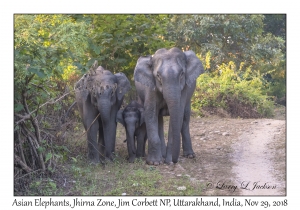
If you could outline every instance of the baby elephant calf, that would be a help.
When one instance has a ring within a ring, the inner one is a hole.
[[[129,157],[129,162],[134,162],[135,158],[144,157],[145,155],[145,144],[147,139],[146,126],[144,120],[144,109],[142,105],[135,101],[132,101],[131,103],[127,105],[124,109],[120,109],[117,114],[117,122],[121,123],[125,128],[126,130],[126,138]],[[137,150],[136,147],[136,143],[134,142],[137,142]]]

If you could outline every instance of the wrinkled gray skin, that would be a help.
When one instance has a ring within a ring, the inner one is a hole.
[[[144,120],[144,107],[135,101],[132,101],[131,103],[127,105],[124,109],[120,109],[118,112],[117,117],[117,122],[119,122],[125,127],[126,133],[126,138],[129,158],[128,161],[132,163],[135,159],[136,158],[144,157],[145,155],[145,146],[147,138],[146,127]]]
[[[113,75],[111,72],[98,65],[97,60],[91,68],[88,74],[85,74],[75,85],[75,94],[77,103],[84,127],[87,132],[88,152],[88,159],[93,163],[97,163],[105,159],[112,160],[115,148],[116,130],[116,124],[117,126],[116,117],[117,113],[121,106],[125,93],[131,88],[130,83],[126,76],[122,73],[117,73]],[[100,112],[100,116],[95,121],[95,119]]]
[[[137,63],[134,73],[135,84],[140,102],[145,108],[144,114],[148,138],[148,150],[147,163],[157,165],[163,163],[164,157],[166,164],[177,163],[180,151],[180,141],[182,137],[183,156],[190,158],[195,157],[192,147],[189,129],[190,116],[191,110],[191,98],[195,88],[197,78],[204,70],[201,62],[196,56],[193,51],[189,51],[183,52],[177,48],[173,48],[169,50],[163,49],[157,50],[154,56],[140,57]],[[163,116],[170,116],[167,148],[164,140],[163,121]]]

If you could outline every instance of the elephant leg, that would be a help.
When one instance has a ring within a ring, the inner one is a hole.
[[[99,127],[98,141],[100,152],[100,159],[104,160],[105,158],[105,145],[104,138],[103,127],[101,118],[98,119]]]
[[[172,159],[172,146],[173,142],[172,135],[172,127],[170,122],[169,125],[168,140],[167,144],[166,153],[165,163],[168,164],[173,164]]]
[[[190,103],[188,103],[186,107],[185,106],[183,121],[182,130],[181,128],[182,139],[183,155],[184,157],[193,158],[195,157],[195,153],[193,152],[191,140],[189,126],[190,119],[191,109]]]
[[[83,122],[85,129],[87,132],[87,136],[88,158],[91,162],[95,163],[99,163],[100,162],[99,155],[98,138],[97,135],[98,135],[99,125],[98,120],[96,120],[95,119],[98,113],[97,109],[96,109],[89,103],[84,103],[83,110]],[[94,120],[95,120],[95,122],[93,122]]]
[[[158,132],[158,119],[157,100],[157,96],[155,90],[149,90],[144,88],[141,84],[137,83],[136,84],[136,89],[139,96],[139,101],[143,101],[144,110],[144,117],[146,125],[147,136],[148,138],[148,152],[146,160],[146,163],[150,165],[158,165],[163,163],[163,159],[161,151],[161,143],[160,138]]]
[[[111,152],[114,157],[115,153],[115,148],[116,136],[117,124],[116,121],[114,126],[115,128],[113,131],[113,138],[112,145],[111,148],[112,146]]]
[[[100,162],[99,155],[99,149],[97,141],[97,136],[99,128],[98,120],[97,122],[96,120],[92,125],[91,124],[93,120],[87,120],[85,125],[91,125],[87,133],[88,151],[88,158],[91,162],[96,163]]]
[[[146,153],[145,155],[145,150],[147,138],[147,136],[145,132],[144,141],[142,153],[142,157],[145,157]]]
[[[131,144],[129,140],[127,140],[127,145],[128,153],[129,157],[128,162],[133,163],[135,161],[136,155],[134,151],[132,150],[135,150],[136,152],[135,143],[135,137],[133,137],[134,139],[132,143],[135,145],[132,145]]]
[[[113,159],[115,156],[115,148],[116,138],[117,124],[116,120],[111,120],[112,128],[111,133],[112,131],[111,147],[111,157],[109,158]],[[112,119],[116,119],[117,118],[117,114],[118,110],[115,105],[112,109]]]
[[[104,140],[105,150],[105,155],[106,159],[113,160],[114,156],[113,155],[115,143],[116,133],[116,123],[113,121],[115,120],[109,120],[111,121],[103,122]]]
[[[153,112],[147,112],[145,109],[145,117],[146,125],[148,140],[148,154],[146,162],[150,165],[158,165],[163,163],[163,158],[161,152],[161,143],[160,138],[158,134],[158,129],[157,114],[155,117],[155,113],[153,117]]]
[[[113,158],[114,160],[115,156],[115,150],[116,136],[117,124],[118,123],[114,121],[114,130],[112,131],[113,133],[112,145],[111,148],[112,146],[111,153],[111,158]]]
[[[179,144],[177,145],[174,144],[173,139],[173,132],[175,132],[172,128],[172,123],[175,123],[170,120],[169,125],[168,140],[166,152],[166,156],[165,163],[168,164],[172,164],[177,162],[178,160],[173,161],[173,152],[174,148],[172,147],[177,147],[179,150],[180,146],[180,142],[181,140],[179,138]],[[184,110],[183,104],[181,104],[181,108],[177,115],[179,116],[179,122],[176,123],[179,123],[179,127],[182,128],[183,122],[183,117],[184,113],[183,109]]]
[[[143,125],[138,128],[137,137],[136,135],[137,145],[136,156],[137,158],[144,157],[145,155],[145,142],[146,128],[144,123]]]
[[[163,116],[158,116],[158,125],[159,135],[161,143],[161,149],[162,157],[165,158],[166,158],[166,146],[164,136],[164,129],[163,120]]]

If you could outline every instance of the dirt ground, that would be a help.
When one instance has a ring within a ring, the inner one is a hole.
[[[192,184],[203,189],[203,195],[286,195],[286,127],[285,114],[282,110],[276,113],[275,119],[237,119],[212,116],[203,118],[195,117],[191,117],[190,129],[193,147],[196,157],[195,159],[180,158],[178,163],[174,165],[166,165],[158,166],[160,173],[164,174],[166,178],[176,178],[184,176],[190,179]],[[168,121],[165,124],[165,135],[167,136]]]

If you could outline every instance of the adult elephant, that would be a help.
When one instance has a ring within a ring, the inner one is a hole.
[[[148,150],[147,163],[157,165],[162,163],[164,157],[167,164],[178,162],[180,150],[180,132],[182,136],[183,155],[190,158],[195,157],[192,147],[189,129],[189,125],[191,109],[191,98],[196,85],[196,80],[199,75],[204,72],[202,64],[193,51],[189,51],[183,52],[177,48],[173,48],[169,50],[165,49],[160,49],[152,56],[140,57],[135,68],[134,77],[136,87],[140,102],[145,107],[144,115],[146,124],[148,139]],[[163,116],[170,115],[168,141],[167,148],[165,144],[163,128]]]
[[[116,129],[117,124],[116,119],[116,115],[122,104],[125,93],[131,88],[130,83],[126,76],[122,73],[112,74],[109,70],[105,70],[103,67],[99,66],[97,61],[94,62],[88,74],[85,74],[75,85],[75,94],[77,103],[84,127],[87,132],[88,152],[88,158],[91,162],[96,163],[100,162],[101,159],[108,159],[112,160],[112,155],[115,149]]]

